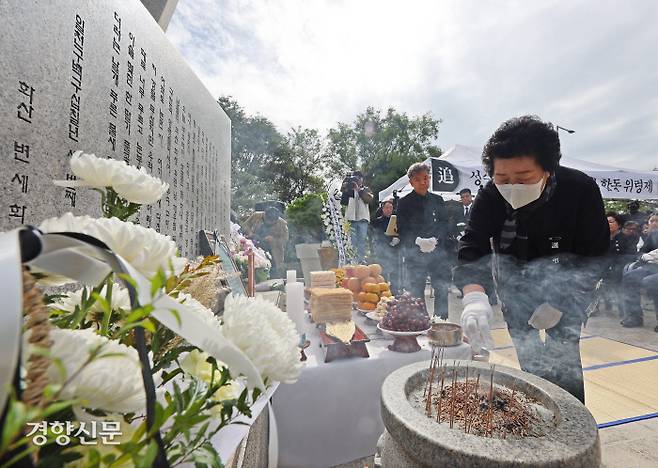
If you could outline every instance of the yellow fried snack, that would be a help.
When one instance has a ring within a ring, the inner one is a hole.
[[[363,288],[365,292],[378,294],[380,291],[380,285],[373,283],[366,283],[363,287]]]
[[[376,304],[375,304],[371,302],[359,302],[358,304],[358,308],[362,310],[366,310],[370,311],[375,310]]]
[[[366,293],[365,298],[365,302],[369,302],[375,304],[376,304],[379,302],[380,298],[378,294],[372,293]]]
[[[326,326],[325,331],[327,335],[334,337],[346,344],[350,342],[356,330],[355,324],[351,319],[350,321],[332,322],[327,323]]]

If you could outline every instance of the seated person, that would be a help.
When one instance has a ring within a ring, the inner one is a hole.
[[[638,222],[630,220],[631,221],[625,221],[622,228],[620,240],[623,244],[622,248],[625,250],[631,251],[635,254],[638,250],[638,244],[641,240],[640,233],[640,225]]]
[[[603,291],[606,308],[610,309],[613,302],[619,303],[619,294],[618,290],[621,284],[623,269],[624,266],[635,259],[637,252],[635,247],[636,243],[636,239],[632,234],[632,229],[629,236],[622,233],[623,217],[615,212],[608,212],[606,215],[610,231],[610,248],[608,253],[609,263],[603,278],[606,286]]]
[[[624,318],[621,323],[626,328],[643,326],[643,318],[640,293],[642,287],[654,302],[654,306],[658,319],[658,229],[651,231],[651,229],[641,250],[642,254],[638,260],[629,266],[623,276],[621,292]],[[658,227],[658,213],[650,217],[649,222],[650,228],[652,223]],[[658,332],[658,326],[653,330]]]

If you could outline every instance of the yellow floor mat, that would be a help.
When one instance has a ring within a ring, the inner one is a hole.
[[[594,416],[598,424],[654,413],[658,411],[658,359],[588,371],[584,372],[585,378],[586,405]]]
[[[625,419],[658,412],[658,359],[650,359],[658,353],[601,337],[591,337],[581,341],[581,357],[584,370],[586,398],[587,406],[594,416],[598,424]],[[490,360],[491,364],[498,364],[516,368],[520,368],[514,347],[492,351]],[[494,337],[497,345],[504,342],[506,330],[500,329]]]
[[[582,364],[584,368],[595,365],[605,364],[605,363],[625,361],[652,356],[658,354],[656,352],[600,337],[593,337],[585,340],[582,340],[580,344]]]

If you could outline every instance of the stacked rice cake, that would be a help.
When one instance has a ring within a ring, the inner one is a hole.
[[[323,288],[311,288],[311,293],[310,306],[312,319],[317,324],[323,324],[329,322],[351,321],[352,317],[352,307],[353,297],[352,292],[344,288],[335,288],[331,289]]]
[[[310,273],[311,277],[311,288],[336,288],[336,276],[335,272],[331,271],[314,271]]]

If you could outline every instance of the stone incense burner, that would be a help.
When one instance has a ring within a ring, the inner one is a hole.
[[[595,420],[584,405],[566,391],[545,380],[521,371],[497,365],[493,372],[493,388],[507,391],[511,388],[526,401],[533,402],[528,406],[536,409],[537,419],[533,435],[521,437],[488,437],[464,432],[457,423],[452,429],[447,422],[438,423],[434,417],[428,417],[418,401],[428,381],[429,362],[420,362],[399,369],[388,376],[382,386],[381,401],[382,418],[386,429],[378,444],[383,468],[403,467],[569,467],[598,467],[600,463],[600,442]],[[489,386],[493,366],[487,363],[448,360],[444,364],[451,374],[464,380],[467,365],[472,376],[476,371]]]

